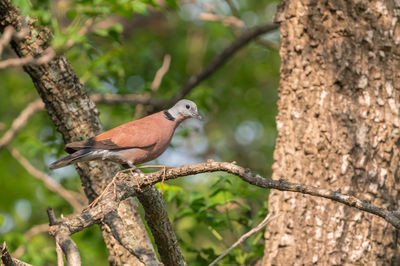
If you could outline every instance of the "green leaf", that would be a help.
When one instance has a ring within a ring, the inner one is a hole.
[[[133,1],[131,4],[132,10],[136,13],[143,14],[141,15],[146,15],[147,13],[147,5],[145,3],[138,1]]]
[[[28,14],[28,10],[29,12],[32,6],[31,2],[28,0],[12,0],[12,4],[18,7],[19,7],[21,13],[25,15],[26,14]]]

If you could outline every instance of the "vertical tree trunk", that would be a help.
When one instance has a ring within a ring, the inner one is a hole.
[[[397,209],[399,198],[399,157],[400,59],[400,26],[398,22],[400,11],[400,1],[372,1],[288,0],[281,3],[276,18],[281,30],[281,47],[280,52],[282,60],[277,122],[278,136],[274,158],[273,179],[285,179],[343,192],[391,209]],[[270,212],[281,215],[267,227],[263,265],[275,265],[312,264],[325,265],[351,264],[365,265],[375,261],[378,265],[399,263],[397,248],[397,232],[390,224],[379,218],[327,200],[288,192],[272,191],[269,200]]]

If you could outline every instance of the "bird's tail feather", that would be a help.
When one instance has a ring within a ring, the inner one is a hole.
[[[82,157],[86,156],[92,151],[88,149],[81,149],[83,150],[79,150],[63,158],[54,162],[49,165],[49,169],[52,169],[50,170],[61,168],[76,162],[78,159],[82,159]]]

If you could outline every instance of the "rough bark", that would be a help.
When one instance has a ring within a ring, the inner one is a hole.
[[[141,193],[137,193],[137,196],[145,211],[145,218],[154,238],[160,255],[163,259],[163,263],[166,265],[185,265],[184,257],[179,250],[178,241],[169,219],[162,196],[158,190],[152,185],[148,190]],[[175,251],[177,247],[179,252]]]
[[[280,55],[282,59],[277,122],[278,136],[274,156],[273,179],[285,178],[292,182],[303,183],[342,192],[390,209],[398,209],[399,193],[399,145],[400,70],[400,27],[399,23],[400,5],[398,1],[370,1],[288,0],[280,4],[275,20],[280,23],[281,37]],[[374,262],[380,265],[398,264],[397,231],[386,221],[324,199],[318,199],[296,193],[271,191],[268,207],[273,214],[281,215],[267,227],[263,265],[310,265],[314,263],[320,265],[364,265]]]
[[[98,118],[98,111],[83,89],[83,87],[68,61],[64,56],[60,56],[45,64],[37,66],[25,66],[24,70],[29,74],[39,94],[45,103],[46,109],[58,130],[62,135],[65,142],[73,141],[93,136],[103,130]],[[91,201],[97,197],[108,183],[117,169],[115,165],[101,162],[80,163],[76,167],[81,179],[87,197]],[[26,22],[31,31],[39,32],[38,36],[33,37],[29,35],[20,41],[11,43],[16,53],[21,57],[29,55],[38,56],[47,48],[50,33],[44,30],[34,29],[28,18]],[[109,251],[110,265],[137,265],[142,263],[120,244],[109,231],[107,226],[102,223],[101,227],[106,245]],[[22,26],[22,20],[17,11],[8,0],[0,0],[0,31],[2,32],[6,26],[10,25],[19,30]],[[122,220],[130,220],[136,224],[135,230],[129,230],[128,227],[123,227],[124,232],[119,233],[132,237],[139,232],[144,236],[148,236],[141,220],[135,214],[137,210],[132,208],[119,213]],[[143,237],[141,243],[147,254],[152,254],[153,262],[158,263],[155,253],[148,237]]]

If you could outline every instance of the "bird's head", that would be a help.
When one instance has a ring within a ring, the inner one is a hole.
[[[196,118],[201,120],[203,118],[199,115],[198,110],[196,104],[189,100],[183,99],[179,101],[171,108],[167,111],[172,115],[173,118],[178,120],[179,121],[186,120],[184,119],[191,118]]]

